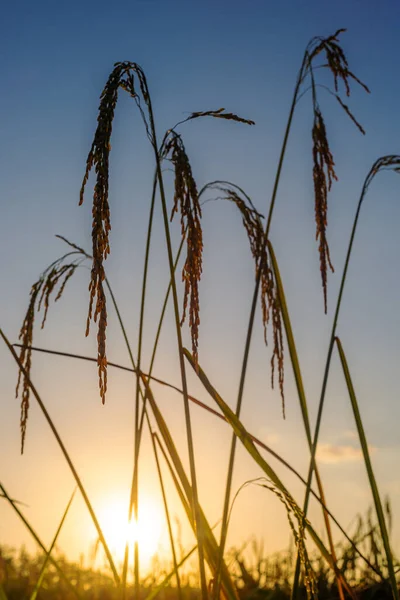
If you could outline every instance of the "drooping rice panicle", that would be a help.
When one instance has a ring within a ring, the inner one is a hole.
[[[362,197],[360,204],[364,199],[369,186],[374,178],[380,171],[385,170],[391,170],[399,174],[400,174],[400,155],[387,155],[381,157],[375,161],[368,174],[365,180],[363,188]]]
[[[255,125],[255,122],[253,120],[245,119],[233,113],[225,112],[225,108],[219,108],[221,109],[206,111],[194,112],[190,114],[190,116],[186,119],[189,120],[194,119],[199,117],[210,116],[215,118],[219,118],[229,120],[231,120],[245,124],[251,125]]]
[[[19,358],[26,372],[27,377],[19,371],[16,389],[16,397],[19,396],[20,387],[22,381],[21,412],[20,420],[21,436],[21,453],[23,453],[25,441],[27,424],[30,402],[30,390],[29,381],[32,363],[32,352],[31,348],[33,340],[33,332],[35,317],[43,308],[43,316],[41,324],[42,329],[46,321],[51,298],[58,286],[58,290],[54,300],[57,301],[61,298],[67,283],[73,275],[82,260],[82,253],[80,249],[68,253],[54,262],[44,271],[39,280],[34,283],[31,288],[29,305],[23,322],[20,330],[19,339],[22,345],[20,352]],[[73,255],[77,255],[78,253],[79,257],[69,263],[66,259]]]
[[[80,206],[83,202],[85,189],[91,169],[95,167],[96,177],[93,196],[92,215],[92,252],[93,258],[89,290],[90,294],[88,314],[86,328],[86,337],[89,333],[91,319],[98,323],[97,339],[98,343],[98,367],[100,396],[104,404],[107,387],[107,369],[106,346],[107,315],[106,300],[103,284],[105,278],[104,263],[110,252],[109,235],[111,228],[109,200],[109,157],[111,149],[111,139],[112,127],[118,96],[119,87],[125,90],[135,101],[138,107],[146,128],[147,135],[151,138],[146,117],[135,87],[135,75],[138,80],[141,93],[146,105],[149,100],[146,80],[143,71],[136,63],[126,62],[120,62],[115,64],[101,95],[97,121],[97,127],[92,145],[88,155],[85,172],[80,192]]]
[[[289,525],[304,568],[304,584],[306,591],[308,600],[314,599],[318,598],[316,575],[312,567],[305,542],[306,537],[305,526],[309,523],[304,514],[289,494],[277,488],[271,481],[257,484],[267,489],[274,493],[283,504],[285,508]],[[296,527],[294,520],[298,522]]]
[[[189,300],[189,325],[191,333],[193,355],[198,361],[198,340],[200,319],[199,286],[202,270],[202,262],[203,240],[201,224],[201,210],[196,182],[193,176],[191,166],[181,136],[172,130],[165,143],[164,151],[164,157],[169,158],[174,166],[175,176],[175,184],[174,203],[171,214],[171,221],[179,208],[181,215],[181,230],[182,236],[186,236],[187,242],[187,251],[186,260],[182,272],[182,280],[184,284],[184,295],[181,325],[184,324]]]
[[[334,168],[334,162],[328,143],[324,121],[320,110],[316,108],[314,116],[314,124],[312,132],[313,144],[313,174],[315,201],[316,238],[319,242],[320,269],[324,295],[324,302],[325,312],[327,312],[327,275],[328,265],[333,272],[334,270],[330,258],[329,248],[326,236],[328,203],[328,191],[331,189],[332,181],[337,178]]]
[[[357,77],[349,69],[348,62],[344,52],[339,43],[338,38],[339,35],[346,32],[346,28],[340,28],[333,35],[323,38],[318,36],[313,38],[308,45],[309,62],[311,63],[318,54],[325,52],[327,63],[323,65],[332,72],[334,79],[334,87],[336,92],[338,92],[338,81],[341,80],[345,88],[346,96],[350,96],[350,88],[349,79],[356,81],[366,92],[370,92],[369,88]]]
[[[339,29],[332,35],[326,38],[316,37],[311,40],[306,51],[306,61],[304,71],[299,75],[302,83],[309,74],[311,83],[314,119],[312,131],[313,179],[314,187],[315,209],[316,235],[320,260],[320,268],[324,299],[324,308],[327,313],[327,278],[328,267],[334,271],[330,256],[326,232],[328,223],[328,196],[333,180],[338,180],[334,167],[334,160],[329,145],[325,124],[317,97],[317,91],[318,85],[315,80],[315,72],[314,60],[321,54],[325,54],[326,62],[321,66],[329,70],[333,76],[334,91],[324,86],[336,99],[342,108],[362,134],[366,133],[349,108],[340,97],[339,82],[343,83],[346,96],[350,96],[350,79],[356,82],[368,93],[369,88],[350,71],[346,55],[339,43],[338,36],[347,30]]]
[[[282,401],[282,412],[285,417],[284,376],[284,352],[283,331],[280,305],[273,272],[271,267],[265,242],[265,237],[261,214],[257,212],[250,198],[237,186],[228,182],[214,182],[203,188],[202,193],[207,189],[215,189],[223,194],[218,198],[227,200],[235,204],[241,214],[243,225],[246,231],[255,265],[256,276],[260,270],[260,296],[262,320],[264,331],[264,340],[267,345],[267,333],[268,325],[271,318],[273,337],[273,345],[271,361],[271,384],[274,388],[275,368],[277,363],[279,387]]]

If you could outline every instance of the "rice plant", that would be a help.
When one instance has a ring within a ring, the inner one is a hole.
[[[252,120],[221,108],[194,112],[161,135],[157,130],[149,86],[143,69],[135,62],[116,62],[101,93],[96,127],[83,176],[78,204],[88,202],[89,175],[93,169],[95,178],[92,194],[92,248],[87,250],[59,235],[61,242],[67,244],[69,250],[45,269],[33,286],[17,344],[12,345],[1,329],[0,333],[18,367],[16,394],[21,396],[21,449],[23,453],[27,433],[31,395],[39,405],[56,439],[86,505],[108,560],[117,598],[144,596],[140,581],[140,543],[135,542],[133,559],[134,587],[131,591],[128,580],[130,559],[128,542],[121,570],[117,566],[83,482],[31,376],[34,352],[57,354],[70,361],[87,360],[96,363],[100,401],[106,403],[109,368],[130,370],[136,387],[131,399],[134,407],[134,458],[127,520],[138,522],[140,478],[139,469],[143,431],[146,427],[150,435],[168,527],[172,561],[171,571],[146,595],[150,600],[174,581],[179,598],[183,598],[182,567],[191,554],[196,553],[202,600],[225,598],[233,600],[252,590],[269,586],[264,569],[271,569],[260,554],[256,571],[247,567],[240,551],[235,553],[233,569],[226,547],[230,516],[235,498],[232,488],[238,441],[263,475],[256,483],[284,505],[294,543],[291,560],[281,561],[276,581],[294,598],[305,591],[308,597],[327,597],[323,591],[354,598],[361,585],[381,582],[390,587],[392,596],[398,600],[397,573],[385,516],[346,356],[339,338],[339,313],[361,206],[374,178],[383,170],[400,171],[400,156],[390,154],[376,160],[363,185],[351,236],[332,327],[315,430],[312,432],[304,383],[279,264],[270,235],[289,138],[300,98],[311,98],[311,151],[315,225],[324,312],[328,303],[328,273],[334,270],[328,239],[329,191],[338,177],[320,100],[319,72],[323,68],[333,80],[327,90],[362,135],[365,131],[343,99],[349,97],[353,83],[368,92],[367,86],[352,72],[341,44],[343,28],[330,36],[313,38],[306,47],[297,76],[266,218],[256,207],[264,201],[255,202],[236,182],[212,181],[199,188],[185,144],[184,131],[187,123],[208,118],[229,121],[241,127],[256,126]],[[211,209],[210,199],[236,208],[250,247],[255,278],[236,402],[221,397],[218,381],[211,381],[202,366],[204,353],[201,336],[201,284],[204,244],[203,211]],[[112,128],[120,94],[127,94],[137,108],[154,157],[154,170],[138,316],[139,327],[136,352],[105,267],[114,243],[111,224],[114,199],[110,197],[110,161]],[[373,561],[366,551],[360,529],[351,535],[330,511],[316,459],[316,453],[331,360],[336,345],[341,360],[379,523],[368,533],[375,545]],[[285,370],[292,368],[310,457],[308,475],[300,474],[285,459],[249,432],[241,418],[256,311],[259,302],[265,344],[271,343],[271,386],[277,378],[284,418],[287,401],[285,390]],[[52,299],[60,300],[70,280],[83,265],[91,265],[85,336],[90,335],[93,322],[97,325],[97,356],[91,358],[34,346],[34,327],[39,314],[44,328]],[[194,444],[191,406],[195,403],[225,422],[232,434],[218,537],[199,500],[197,457],[202,449]],[[148,283],[155,207],[162,209],[165,249],[169,270],[168,288],[159,291],[163,301],[150,362],[145,364],[143,349],[145,336],[144,313],[149,300]],[[154,392],[153,382],[173,388],[182,395],[189,473]],[[154,361],[168,305],[173,309],[176,339],[169,344],[179,361],[181,384],[176,385],[153,375]],[[196,540],[195,548],[179,559],[171,519],[171,505],[164,483],[167,476],[173,484]],[[108,361],[107,340],[109,313],[115,311],[130,363],[128,367]],[[304,505],[299,503],[270,463],[270,454],[301,481],[305,489]],[[311,494],[322,506],[327,544],[306,515]],[[48,550],[29,526],[46,557],[31,596],[35,599],[50,564],[59,569],[51,553],[59,531]],[[215,405],[215,409],[206,406],[189,391],[188,366]],[[339,548],[334,543],[330,522],[340,528],[345,540]],[[178,213],[180,220],[180,239],[174,244],[171,222]],[[191,350],[184,347],[182,328],[189,326]],[[167,194],[168,164],[173,172],[173,194]],[[0,488],[14,510],[20,510],[8,494]],[[317,488],[311,486],[315,472]]]

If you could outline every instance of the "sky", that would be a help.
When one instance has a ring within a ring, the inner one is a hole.
[[[1,72],[0,219],[1,329],[15,343],[28,303],[30,287],[47,265],[66,251],[57,233],[91,251],[91,192],[94,180],[90,178],[83,206],[78,208],[79,192],[96,123],[99,96],[115,61],[137,61],[147,75],[159,135],[194,111],[225,109],[257,122],[254,127],[211,119],[188,122],[181,130],[198,185],[217,179],[235,182],[248,192],[258,210],[266,215],[297,72],[308,40],[348,28],[340,38],[352,71],[371,88],[370,96],[354,83],[348,105],[367,132],[363,137],[330,95],[320,88],[320,100],[338,176],[329,198],[328,237],[335,271],[328,280],[328,314],[324,315],[314,221],[311,132],[312,124],[311,95],[306,93],[296,109],[270,234],[280,266],[303,374],[312,424],[316,415],[331,325],[352,222],[364,178],[378,156],[400,153],[398,107],[400,81],[398,77],[400,4],[394,0],[283,1],[278,3],[265,0],[202,2],[143,0],[109,3],[89,0],[84,3],[14,2],[4,7],[1,29]],[[393,547],[400,552],[399,405],[398,364],[400,335],[398,262],[400,205],[398,199],[400,181],[394,173],[382,173],[373,181],[361,215],[337,330],[348,357],[381,494],[389,496],[394,511]],[[99,401],[96,366],[49,355],[34,355],[32,377],[72,457],[95,508],[107,529],[112,506],[124,511],[128,501],[133,459],[134,381],[128,373],[109,371],[109,389],[105,406]],[[241,221],[233,207],[211,202],[203,210],[204,260],[200,291],[201,313],[199,360],[211,381],[231,407],[235,406],[254,279],[254,267]],[[121,93],[113,128],[110,169],[111,253],[106,266],[132,345],[136,349],[144,249],[154,164],[151,150],[135,105]],[[20,456],[19,401],[13,397],[18,370],[6,347],[1,345],[0,481],[11,496],[26,504],[22,510],[46,544],[50,543],[75,484],[44,418],[32,398],[24,456]],[[358,513],[365,514],[372,501],[344,381],[336,354],[332,362],[320,439],[319,462],[330,509],[346,528]],[[286,417],[283,421],[279,392],[270,387],[270,347],[265,348],[259,313],[252,344],[242,417],[248,430],[270,445],[305,476],[309,459],[290,363],[286,357]],[[44,331],[37,318],[33,343],[44,348],[96,356],[95,326],[85,339],[89,270],[81,268],[69,283],[61,301],[51,307]],[[229,428],[198,408],[192,410],[200,499],[212,524],[221,516],[230,438]],[[232,515],[228,546],[239,546],[253,537],[263,539],[266,553],[288,548],[290,537],[284,509],[268,491],[250,485],[238,497]],[[158,202],[150,265],[149,299],[146,310],[144,354],[148,364],[168,276],[161,210]],[[150,439],[144,436],[139,489],[144,505],[153,505],[161,523],[152,536],[155,550],[169,547]],[[59,546],[69,557],[87,556],[96,536],[78,493],[60,537]],[[180,385],[172,311],[168,311],[155,366],[155,375]],[[155,394],[187,466],[182,397],[159,386]],[[0,544],[35,549],[35,544],[5,501],[0,502]],[[107,336],[108,359],[125,365],[130,362],[111,306]],[[262,474],[240,447],[232,489]],[[188,549],[193,541],[169,479],[165,478],[173,513],[181,524],[183,545]],[[303,485],[272,461],[293,495],[302,504]],[[191,392],[211,406],[213,402],[190,373]],[[310,513],[318,531],[323,531],[320,511],[313,505]],[[179,245],[179,220],[171,224],[174,248]],[[168,203],[172,206],[172,175],[166,171]],[[187,323],[183,328],[185,344],[190,345]]]

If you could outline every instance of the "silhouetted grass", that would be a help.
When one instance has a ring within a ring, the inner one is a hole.
[[[59,560],[56,568],[51,549],[46,549],[21,513],[17,511],[46,555],[44,559],[7,555],[0,564],[6,571],[0,590],[8,599],[32,593],[39,598],[68,597],[74,593],[86,598],[154,598],[157,594],[167,598],[178,594],[181,599],[193,597],[233,600],[260,596],[277,600],[290,597],[355,598],[357,593],[370,594],[390,595],[399,600],[395,561],[391,549],[386,517],[374,475],[361,416],[344,351],[338,337],[338,319],[360,208],[374,177],[383,170],[400,171],[400,156],[383,156],[374,163],[362,187],[335,311],[314,435],[312,434],[303,379],[278,259],[269,238],[289,138],[299,99],[307,93],[311,96],[312,116],[311,138],[316,230],[325,313],[327,308],[328,271],[333,269],[328,241],[328,195],[337,174],[319,98],[318,69],[322,67],[333,77],[329,91],[361,133],[365,132],[341,97],[350,95],[350,82],[369,90],[351,71],[340,41],[342,28],[329,37],[314,37],[306,48],[297,77],[266,218],[257,211],[251,198],[235,183],[214,180],[199,191],[181,130],[186,122],[210,117],[252,126],[255,122],[222,109],[195,112],[166,132],[159,144],[150,92],[144,70],[134,62],[116,62],[101,94],[96,129],[86,163],[79,201],[82,205],[91,170],[96,171],[92,203],[92,247],[90,253],[62,237],[71,250],[52,263],[32,286],[28,309],[20,331],[19,357],[1,329],[0,333],[18,366],[17,396],[21,388],[21,448],[23,452],[28,422],[31,393],[39,405],[59,445],[80,490],[107,556],[112,579]],[[91,262],[86,336],[93,321],[97,323],[97,357],[71,357],[96,361],[101,401],[106,402],[108,363],[106,340],[110,299],[122,332],[136,385],[132,400],[134,405],[134,458],[128,518],[138,519],[140,508],[138,499],[140,451],[143,429],[149,427],[170,537],[172,566],[148,583],[139,580],[140,546],[135,544],[133,561],[134,587],[128,583],[129,547],[127,543],[121,574],[117,567],[82,481],[31,377],[35,319],[41,312],[43,328],[52,297],[58,301],[79,266]],[[207,193],[235,205],[250,246],[256,274],[235,409],[218,394],[219,381],[211,382],[203,369],[200,319],[203,236],[202,214]],[[154,154],[154,172],[142,280],[136,355],[106,272],[106,260],[111,251],[111,204],[109,196],[109,170],[113,121],[120,92],[128,94],[136,104]],[[272,451],[245,428],[241,416],[256,309],[259,300],[265,341],[272,336],[271,384],[276,370],[284,415],[285,411],[285,366],[293,369],[302,420],[311,455],[308,477],[299,474],[279,455],[272,453],[305,484],[305,502],[302,508],[259,449]],[[315,458],[329,371],[335,339],[343,367],[378,519],[366,532],[365,520],[360,520],[358,530],[349,535],[330,512]],[[290,554],[266,558],[258,547],[253,565],[242,551],[225,552],[233,496],[232,483],[238,441],[261,470],[264,478],[255,482],[284,503],[294,544]],[[199,501],[196,458],[202,449],[194,447],[190,403],[198,401],[188,392],[187,363],[191,366],[218,409],[212,413],[224,419],[232,431],[219,541]],[[183,398],[189,473],[185,473],[185,457],[180,454],[153,391],[153,366],[167,305],[172,302],[176,340],[169,346],[179,359],[181,383],[177,388]],[[157,201],[162,209],[166,254],[169,266],[169,283],[166,290],[159,290],[164,299],[150,364],[143,366],[144,314],[148,299],[148,268],[152,247],[154,212]],[[187,586],[180,570],[186,559],[177,555],[170,519],[170,507],[164,484],[165,475],[171,478],[197,542],[188,554],[197,553],[200,588]],[[317,498],[322,507],[327,537],[327,545],[307,517],[309,494]],[[170,222],[177,212],[180,216],[181,234],[179,250],[174,257]],[[166,195],[164,165],[169,162],[174,169],[174,197]],[[345,532],[345,542],[335,547],[330,524],[331,518]],[[181,329],[188,320],[193,351],[184,348]],[[177,274],[182,254],[183,307],[179,307]],[[70,585],[64,586],[55,570],[63,573]],[[314,470],[319,491],[311,489]],[[9,496],[5,497],[14,509],[18,509]],[[316,550],[308,546],[311,539]]]

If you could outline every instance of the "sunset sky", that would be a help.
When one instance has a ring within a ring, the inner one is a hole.
[[[167,129],[193,112],[221,108],[257,122],[254,127],[209,118],[190,122],[180,128],[199,188],[215,179],[234,181],[247,192],[260,212],[266,216],[293,89],[305,47],[313,36],[328,36],[340,28],[348,28],[340,38],[352,71],[372,90],[369,96],[354,82],[350,99],[341,95],[367,132],[363,137],[336,102],[322,87],[318,93],[338,176],[329,198],[328,236],[335,272],[328,277],[328,314],[324,316],[314,218],[312,167],[312,106],[310,93],[305,93],[297,107],[270,234],[280,266],[304,378],[311,419],[315,421],[333,313],[353,219],[364,178],[378,156],[400,153],[399,3],[394,0],[283,1],[255,0],[161,0],[9,3],[3,8],[1,41],[0,252],[0,326],[11,341],[16,343],[33,282],[67,247],[53,235],[60,234],[91,252],[91,195],[94,179],[90,178],[83,207],[78,207],[79,192],[95,127],[99,97],[115,61],[139,62],[147,76],[160,140]],[[371,186],[360,219],[338,330],[347,354],[382,496],[389,495],[394,513],[393,547],[400,552],[400,412],[399,393],[400,321],[399,316],[400,178],[394,173],[380,173]],[[133,462],[134,380],[130,373],[109,370],[109,389],[105,406],[100,403],[95,365],[65,358],[34,354],[32,376],[111,539],[113,511],[127,511]],[[254,279],[254,266],[240,218],[232,206],[208,202],[203,211],[204,243],[199,361],[212,382],[231,408],[235,406]],[[143,262],[154,161],[137,108],[121,90],[113,131],[110,171],[111,254],[105,265],[136,353]],[[16,364],[3,342],[0,346],[0,482],[11,496],[26,504],[22,510],[46,545],[50,545],[75,482],[41,413],[32,397],[24,456],[20,456],[19,401],[15,399]],[[346,528],[373,503],[340,364],[334,354],[320,439],[319,461],[329,508]],[[259,313],[251,351],[242,416],[244,425],[306,476],[309,457],[290,362],[286,361],[286,420],[282,419],[280,394],[270,386],[270,347],[265,348]],[[37,318],[33,342],[40,347],[96,357],[96,325],[85,339],[90,270],[80,268],[68,285],[62,300],[51,306],[44,331]],[[221,517],[230,439],[229,427],[195,406],[192,410],[200,499],[211,525]],[[284,509],[267,490],[248,486],[239,496],[233,511],[228,546],[239,546],[254,536],[264,539],[266,553],[288,548],[290,536]],[[153,542],[144,553],[168,552],[168,539],[151,442],[146,432],[141,455],[140,490]],[[144,350],[147,368],[169,275],[159,201],[152,248]],[[78,493],[59,540],[59,548],[73,559],[88,555],[96,535]],[[172,308],[168,313],[153,374],[180,386]],[[157,385],[153,390],[181,453],[187,461],[182,397]],[[0,498],[0,545],[37,547],[8,504]],[[129,367],[129,359],[114,311],[109,304],[108,359]],[[260,474],[243,449],[239,448],[233,490]],[[183,546],[189,550],[194,542],[170,480],[166,477],[172,513],[180,521]],[[292,493],[302,504],[303,485],[270,459]],[[190,371],[190,392],[213,407],[212,401]],[[319,532],[323,529],[320,511],[314,504],[310,514]],[[178,217],[172,225],[174,248],[179,244],[180,226]],[[173,201],[172,174],[166,172],[169,207]],[[191,347],[187,324],[183,328],[185,345]],[[121,545],[117,538],[111,542],[119,553]]]

